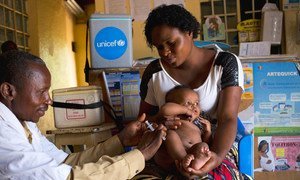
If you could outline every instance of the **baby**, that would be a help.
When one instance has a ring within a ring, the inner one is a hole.
[[[171,172],[175,169],[175,165],[174,161],[177,160],[181,161],[185,167],[189,166],[195,169],[199,169],[210,159],[211,153],[208,144],[211,138],[211,126],[209,121],[200,117],[200,113],[199,100],[198,94],[188,87],[184,86],[177,86],[170,90],[166,95],[166,103],[176,103],[187,107],[194,112],[193,113],[192,117],[186,118],[181,120],[182,125],[175,130],[168,130],[166,140],[154,157],[155,162],[166,171]],[[188,152],[195,152],[194,150],[199,153],[193,154]]]

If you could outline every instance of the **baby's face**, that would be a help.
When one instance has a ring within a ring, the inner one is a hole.
[[[193,111],[192,117],[191,119],[193,120],[200,116],[199,98],[197,93],[191,90],[189,91],[183,91],[181,95],[182,95],[180,99],[180,104],[188,108]]]

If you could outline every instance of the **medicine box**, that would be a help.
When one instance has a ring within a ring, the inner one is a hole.
[[[122,15],[100,14],[92,14],[89,19],[90,33],[90,42],[91,60],[91,64],[92,68],[113,68],[132,67],[133,60],[132,53],[132,18],[127,15]]]
[[[54,107],[54,112],[55,128],[64,128],[79,127],[92,126],[99,125],[104,122],[104,114],[103,107],[92,109],[74,109],[60,108]],[[102,92],[101,87],[95,86],[87,86],[83,87],[75,87],[71,88],[57,89],[52,91],[53,101],[66,103],[83,104],[90,104],[98,102],[102,99]]]

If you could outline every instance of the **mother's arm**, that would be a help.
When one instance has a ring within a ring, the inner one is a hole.
[[[225,157],[225,156],[230,149],[233,143],[236,136],[237,130],[237,122],[238,110],[241,100],[242,90],[240,87],[236,86],[232,86],[224,89],[220,92],[220,98],[219,100],[217,114],[218,124],[211,149],[213,151],[217,154],[220,159],[219,164]]]

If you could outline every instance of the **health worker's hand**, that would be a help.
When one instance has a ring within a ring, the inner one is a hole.
[[[125,127],[118,135],[119,138],[123,146],[136,146],[140,141],[143,135],[147,129],[145,123],[144,123],[146,115],[144,114],[142,114],[139,118],[138,116],[138,120],[132,122],[125,126]]]
[[[166,127],[161,124],[153,131],[149,131],[151,130],[146,131],[137,147],[137,149],[139,149],[144,156],[146,161],[152,158],[159,148],[161,146],[163,137],[167,136],[166,135],[166,131],[167,131]]]

